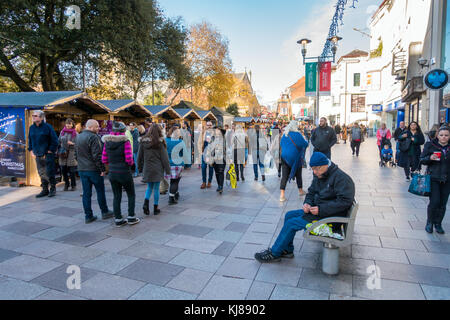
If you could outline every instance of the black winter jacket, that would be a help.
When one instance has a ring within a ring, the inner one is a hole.
[[[304,219],[311,222],[321,220],[329,217],[338,216],[346,217],[350,208],[353,204],[355,197],[355,186],[353,181],[350,176],[337,167],[333,162],[321,180],[316,176],[314,176],[312,184],[306,196],[305,203],[314,207],[319,206],[319,215],[316,216],[309,213],[304,215]]]
[[[89,130],[85,130],[78,135],[75,143],[76,157],[78,164],[78,171],[92,171],[100,173],[105,171],[105,167],[102,162],[102,154],[103,148],[102,143],[100,138],[97,134]]]
[[[143,138],[140,142],[140,147],[138,155],[137,163],[139,172],[143,172],[143,182],[147,183],[156,182],[160,182],[164,177],[164,172],[169,175],[171,172],[170,162],[164,138],[161,138],[161,143],[159,148],[151,148],[151,138]]]
[[[428,166],[428,170],[431,175],[431,179],[436,181],[445,182],[449,179],[450,157],[450,145],[443,147],[439,144],[438,139],[435,139],[426,143],[423,151],[420,158],[421,163]],[[430,159],[434,152],[442,152],[441,161],[434,161]]]
[[[337,143],[337,137],[334,129],[328,126],[327,126],[323,128],[320,126],[313,130],[311,138],[311,142],[315,149],[315,151],[325,153],[329,152],[333,146]]]

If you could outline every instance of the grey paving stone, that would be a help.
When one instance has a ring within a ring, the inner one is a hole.
[[[222,257],[227,257],[230,255],[236,244],[234,243],[224,241],[224,242],[215,249],[212,253],[213,255],[224,256]]]
[[[56,290],[63,292],[71,292],[75,290],[69,290],[67,286],[67,280],[72,274],[67,272],[69,265],[65,264],[48,272],[32,280],[31,282],[42,286],[48,288]],[[89,279],[98,274],[98,272],[93,270],[82,267],[80,267],[80,271],[81,283]]]
[[[419,284],[397,281],[382,279],[380,280],[380,284],[381,289],[369,289],[367,283],[370,279],[367,277],[361,277],[355,276],[353,280],[353,295],[358,297],[370,299],[375,300],[424,300],[425,297]]]
[[[200,238],[203,237],[212,231],[214,229],[205,227],[190,225],[180,224],[167,231],[174,234],[191,236]]]
[[[446,254],[431,253],[415,251],[407,250],[406,253],[411,263],[411,264],[418,265],[443,268],[450,268],[450,255]]]
[[[118,275],[137,280],[158,285],[164,286],[181,272],[185,269],[179,266],[164,263],[142,259],[139,259],[118,273]]]
[[[228,257],[223,263],[215,275],[219,275],[226,276],[237,278],[243,278],[253,280],[258,271],[260,267],[260,263],[255,260],[250,260],[237,258],[233,257]]]
[[[422,288],[425,295],[428,300],[450,300],[450,288],[439,287],[437,286],[422,285]]]
[[[248,300],[269,300],[270,297],[275,287],[275,284],[271,283],[262,282],[258,281],[254,281],[250,289],[246,298]]]
[[[255,280],[266,282],[291,286],[297,286],[302,272],[302,268],[298,268],[286,266],[283,262],[283,259],[281,263],[271,264],[262,264],[256,276]]]
[[[354,234],[353,236],[352,243],[354,244],[366,246],[381,247],[380,237],[376,236],[371,236],[358,234]]]
[[[58,238],[60,238],[69,234],[73,232],[73,230],[69,228],[59,227],[54,227],[47,229],[33,234],[32,237],[46,240],[50,240],[52,241]]]
[[[352,295],[352,275],[345,274],[341,274],[336,276],[331,276],[323,274],[320,270],[307,269],[305,268],[302,272],[298,285],[301,288],[338,294],[350,296]]]
[[[195,300],[197,297],[197,295],[173,289],[163,287],[150,284],[148,284],[142,288],[128,300]]]
[[[435,286],[450,287],[450,274],[449,270],[441,268],[415,265],[410,265],[377,261],[376,264],[380,269],[381,277],[385,279],[396,280],[417,283]]]
[[[76,225],[80,223],[80,221],[81,220],[70,217],[62,217],[54,216],[53,218],[49,219],[44,219],[39,223],[44,223],[51,226],[60,227],[71,227]]]
[[[325,292],[317,291],[306,289],[281,285],[276,285],[276,286],[269,300],[314,300],[312,301],[321,300],[328,300],[330,295],[329,293]]]
[[[219,276],[213,276],[213,277],[198,297],[198,300],[244,300],[250,288],[252,281],[247,279],[242,279],[230,278]]]
[[[340,295],[336,294],[330,294],[330,300],[334,300],[349,301],[354,300],[358,301],[363,300],[367,300],[367,299],[355,297],[349,296]]]
[[[394,262],[409,264],[408,258],[403,250],[384,248],[380,248],[364,246],[354,245],[352,247],[352,258],[367,259],[367,260],[371,259],[383,261]]]
[[[231,222],[225,229],[226,231],[230,231],[244,233],[247,231],[250,225],[248,224],[236,222]]]
[[[180,235],[172,240],[166,243],[167,246],[184,249],[202,252],[205,253],[211,253],[223,242],[221,241],[204,239],[188,236]]]
[[[249,224],[252,223],[255,218],[250,216],[243,215],[237,214],[229,214],[223,213],[225,214],[220,214],[216,219],[224,221],[235,222],[245,223]]]
[[[72,294],[90,299],[99,300],[120,300],[127,299],[134,294],[146,284],[143,282],[108,274],[100,273],[90,279],[82,283],[81,290],[75,290]]]
[[[249,244],[243,243],[241,240],[241,242],[237,244],[230,254],[230,256],[242,258],[245,258],[253,260],[254,258],[255,253],[260,252],[263,250],[267,249],[266,245]]]
[[[208,210],[222,213],[238,214],[241,214],[242,210],[242,208],[226,206],[215,206],[211,208]]]
[[[34,299],[36,300],[55,301],[72,300],[86,300],[86,299],[72,295],[53,290],[50,290]]]
[[[77,247],[73,247],[55,255],[50,257],[49,259],[65,263],[72,265],[80,265],[93,259],[103,254],[104,251],[96,249],[91,248]]]
[[[95,258],[84,264],[82,266],[92,269],[104,272],[106,273],[115,274],[129,265],[138,260],[138,258],[122,255],[110,252],[105,253],[105,254]]]
[[[354,229],[355,234],[366,235],[379,236],[396,237],[396,234],[393,227],[373,227],[367,226],[355,225],[355,231]]]
[[[205,239],[230,242],[234,243],[238,243],[241,238],[242,238],[243,234],[239,232],[230,231],[222,230],[214,229],[216,230],[213,230],[204,237],[204,239]]]
[[[0,230],[2,230],[20,235],[22,235],[27,236],[38,232],[47,229],[51,227],[50,225],[40,223],[23,221],[20,221],[13,224],[5,225],[7,226],[0,227]]]
[[[49,210],[45,210],[46,213],[49,213],[55,215],[61,216],[72,217],[81,213],[83,213],[83,212],[82,208],[75,208],[67,207],[61,206],[63,207],[57,207]]]
[[[450,242],[441,242],[421,241],[429,252],[433,253],[450,254]]]
[[[277,226],[276,222],[275,224],[271,223],[261,223],[255,222],[251,224],[247,231],[248,232],[255,232],[268,233],[273,234],[275,231]]]
[[[0,247],[0,263],[18,256],[21,254],[10,250],[1,249]]]
[[[71,248],[73,246],[46,240],[35,240],[35,242],[29,244],[23,247],[15,249],[15,251],[33,256],[44,258],[47,258],[58,253]]]
[[[136,245],[132,246],[127,249],[120,251],[120,254],[129,256],[162,262],[168,262],[171,260],[183,251],[182,249],[162,245],[158,245],[150,243],[137,243]]]
[[[435,241],[439,242],[439,238],[435,237],[437,236],[433,234],[429,234],[424,230],[411,230],[405,229],[395,228],[396,233],[399,239],[400,238],[415,239],[420,240],[431,241]]]
[[[139,241],[149,243],[157,244],[162,245],[175,238],[176,238],[176,235],[168,232],[153,231],[149,231],[135,238],[135,241]]]
[[[91,248],[105,251],[109,252],[118,253],[118,252],[126,249],[138,243],[137,242],[137,241],[132,240],[122,239],[111,237],[96,243],[89,247]]]
[[[170,288],[179,290],[191,293],[198,295],[204,288],[213,275],[214,273],[197,270],[187,268],[170,281],[166,286]]]
[[[345,274],[357,275],[366,276],[370,275],[370,272],[368,272],[368,268],[375,265],[375,261],[373,260],[360,259],[344,258],[340,258],[340,273]]]
[[[212,272],[216,272],[225,259],[224,257],[216,255],[202,253],[193,251],[186,250],[169,262],[172,264],[185,267],[203,271]]]
[[[48,289],[35,284],[33,284],[18,280],[14,279],[0,279],[0,300],[31,300],[45,293]]]
[[[20,218],[21,221],[34,222],[38,222],[44,223],[46,222],[42,220],[44,220],[53,218],[56,217],[50,214],[41,213],[33,212],[28,212],[21,215]]]
[[[240,241],[242,243],[247,244],[264,245],[265,247],[269,247],[270,243],[271,243],[273,238],[273,234],[251,232],[247,231],[242,237]]]
[[[22,247],[35,241],[33,238],[12,233],[1,231],[0,232],[0,248],[8,250],[13,250],[17,248]]]
[[[425,247],[422,242],[422,241],[414,239],[404,239],[394,238],[384,237],[380,237],[381,239],[382,245],[384,248],[405,249],[421,251],[427,251]]]
[[[310,268],[314,269],[318,268],[321,260],[319,254],[315,253],[309,253],[301,252],[299,253],[295,253],[295,255],[293,259],[286,259],[282,260],[283,265],[285,265],[289,267],[298,268]]]
[[[6,276],[20,280],[29,281],[60,266],[61,263],[25,255],[22,255],[5,261],[0,264],[0,274]]]
[[[204,219],[197,224],[199,226],[206,227],[210,228],[223,230],[229,225],[233,222],[229,221],[219,220],[214,218],[212,219]]]
[[[90,232],[78,231],[76,231],[72,233],[62,237],[55,239],[55,241],[56,241],[77,246],[81,246],[86,247],[90,246],[107,238],[107,236],[102,234]]]
[[[426,223],[425,225],[424,221],[418,221],[414,222],[410,222],[410,224],[413,230],[424,230]],[[442,226],[444,230],[450,230],[450,223],[443,223]],[[423,218],[426,219],[426,217]]]

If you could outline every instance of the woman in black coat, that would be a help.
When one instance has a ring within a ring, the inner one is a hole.
[[[409,126],[407,131],[405,132],[398,138],[400,151],[399,156],[398,166],[404,168],[406,179],[409,183],[410,179],[410,173],[415,171],[420,170],[420,163],[421,147],[425,142],[425,138],[422,132],[420,127],[417,122],[411,122]]]
[[[450,137],[450,127],[443,127],[440,128],[436,138],[426,144],[420,159],[421,163],[428,166],[428,170],[431,176],[431,189],[430,202],[428,208],[428,215],[427,224],[425,230],[429,233],[433,233],[433,225],[435,228],[437,233],[441,234],[445,233],[442,227],[442,222],[446,212],[446,208],[450,192],[450,181],[449,177],[450,159],[450,147],[449,143]]]

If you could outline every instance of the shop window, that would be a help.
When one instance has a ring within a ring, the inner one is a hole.
[[[365,94],[352,94],[351,97],[351,112],[354,113],[362,113],[366,111],[366,98]]]

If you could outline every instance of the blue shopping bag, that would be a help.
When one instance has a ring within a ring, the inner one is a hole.
[[[413,173],[412,176],[412,180],[408,191],[413,194],[416,195],[420,196],[429,197],[431,193],[431,176],[428,174],[423,175],[418,173]]]

